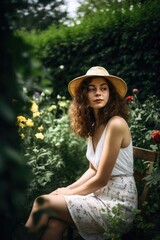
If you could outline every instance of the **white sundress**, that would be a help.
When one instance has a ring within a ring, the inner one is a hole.
[[[126,226],[132,222],[133,218],[133,209],[137,209],[137,191],[133,174],[133,158],[132,141],[129,146],[125,148],[121,148],[119,154],[112,172],[111,177],[106,186],[95,192],[84,196],[80,195],[63,195],[72,218],[79,232],[83,239],[90,240],[100,240],[107,239],[104,233],[108,228],[108,222],[111,215],[111,209],[119,204],[122,206],[123,213],[127,216],[126,224],[123,225]],[[97,170],[101,154],[103,147],[107,126],[106,126],[96,147],[96,151],[94,151],[91,137],[89,138],[86,155],[88,159],[93,165]],[[126,230],[124,228],[124,233]]]

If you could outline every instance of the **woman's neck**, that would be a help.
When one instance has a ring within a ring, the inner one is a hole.
[[[99,113],[98,108],[96,112],[96,110],[94,110],[95,124],[96,126],[99,125],[99,121],[100,123],[99,118]]]

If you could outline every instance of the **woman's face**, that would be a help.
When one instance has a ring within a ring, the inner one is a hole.
[[[89,106],[94,109],[94,111],[100,110],[99,109],[104,107],[107,103],[109,98],[109,88],[107,83],[103,77],[94,77],[88,85],[88,90],[87,94]]]

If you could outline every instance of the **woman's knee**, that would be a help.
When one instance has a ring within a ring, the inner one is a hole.
[[[40,195],[42,196],[38,196],[35,200],[34,203],[39,207],[43,207],[47,205],[49,202],[49,200],[48,195]]]

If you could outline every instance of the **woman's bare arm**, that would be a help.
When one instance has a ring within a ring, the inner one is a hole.
[[[57,194],[57,191],[62,192],[62,191],[66,191],[66,189],[67,189],[71,190],[79,187],[89,180],[91,178],[96,174],[96,170],[90,162],[89,167],[86,171],[78,180],[71,184],[66,187],[59,188],[50,193],[51,194]]]
[[[54,194],[75,195],[86,195],[92,193],[105,186],[107,183],[111,175],[112,170],[115,164],[123,139],[128,127],[124,122],[124,121],[119,118],[118,119],[114,119],[109,125],[107,129],[106,138],[105,137],[104,147],[102,152],[98,169],[95,175],[94,175],[82,184],[77,187],[75,187],[72,189],[57,189]]]
[[[68,189],[72,189],[76,188],[80,186],[86,182],[96,174],[96,170],[90,162],[90,164],[88,170],[75,182],[67,187]]]

